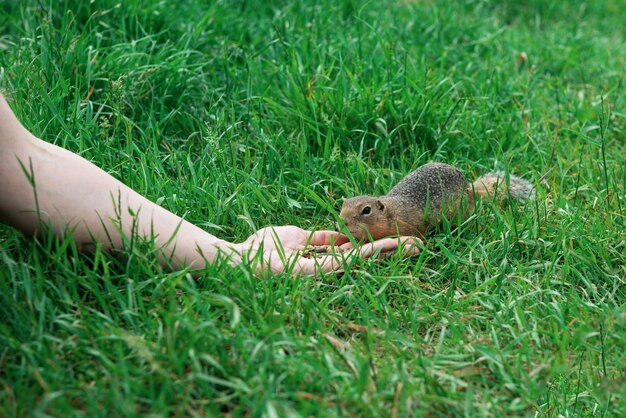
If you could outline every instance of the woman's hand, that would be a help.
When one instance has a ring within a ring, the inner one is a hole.
[[[237,245],[236,251],[240,253],[243,261],[256,263],[257,273],[262,274],[269,272],[278,273],[290,271],[295,275],[302,274],[309,275],[340,270],[354,257],[361,257],[366,258],[374,256],[384,258],[400,247],[406,256],[420,253],[418,246],[423,243],[420,239],[413,237],[386,238],[355,247],[346,236],[334,231],[307,231],[295,226],[263,227],[242,243]]]

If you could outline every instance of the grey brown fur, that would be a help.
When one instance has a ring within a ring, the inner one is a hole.
[[[489,173],[481,177],[472,184],[468,183],[461,171],[455,167],[445,163],[428,163],[413,171],[392,188],[387,195],[378,197],[370,196],[358,196],[344,201],[340,215],[352,235],[359,240],[369,237],[376,239],[396,235],[415,235],[421,237],[431,228],[439,224],[444,218],[453,221],[464,221],[473,210],[475,195],[492,196],[506,192],[522,201],[532,197],[535,193],[532,186],[528,181],[511,175],[507,186],[503,173]]]

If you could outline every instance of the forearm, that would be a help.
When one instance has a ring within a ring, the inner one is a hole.
[[[134,234],[146,239],[153,239],[156,246],[162,248],[164,256],[170,258],[176,268],[185,266],[202,267],[206,261],[212,262],[217,258],[218,247],[225,251],[231,246],[228,242],[221,240],[150,201],[80,156],[36,138],[20,125],[13,116],[5,100],[0,95],[0,197],[0,219],[32,235],[39,233],[42,227],[52,227],[55,234],[60,235],[70,232],[73,239],[82,249],[88,248],[95,241],[101,243],[105,249],[122,248],[124,237],[130,237]]]

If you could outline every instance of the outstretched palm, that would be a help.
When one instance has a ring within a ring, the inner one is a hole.
[[[360,257],[367,258],[373,256],[385,257],[399,247],[405,248],[407,255],[416,254],[420,251],[416,244],[422,242],[417,238],[411,237],[389,238],[379,240],[356,247],[350,242],[346,236],[333,231],[308,231],[295,226],[262,227],[241,244],[241,252],[251,260],[257,260],[257,270],[277,272],[291,271],[295,274],[301,274],[314,275],[321,272],[329,272],[341,269],[352,257]]]

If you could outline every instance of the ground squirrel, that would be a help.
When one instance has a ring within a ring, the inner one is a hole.
[[[526,180],[510,175],[507,180],[503,172],[488,173],[480,177],[472,184],[468,183],[463,173],[452,165],[441,163],[428,163],[416,169],[395,185],[387,195],[378,197],[372,196],[359,196],[345,200],[340,215],[350,233],[357,239],[361,240],[370,236],[374,239],[395,235],[413,235],[423,238],[428,229],[437,225],[445,218],[453,222],[466,219],[473,209],[475,195],[483,196],[509,195],[523,202],[534,195],[533,186]]]

